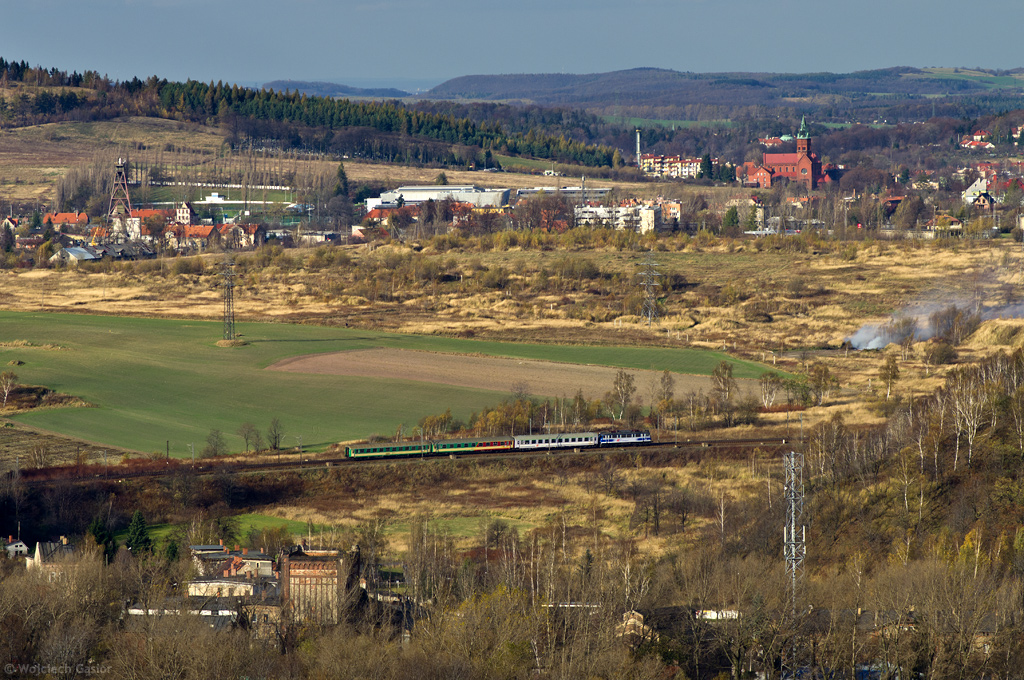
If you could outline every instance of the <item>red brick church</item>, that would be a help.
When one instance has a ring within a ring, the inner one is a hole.
[[[780,178],[786,178],[791,182],[802,184],[808,191],[817,189],[820,184],[830,182],[831,178],[823,172],[821,161],[818,156],[812,149],[812,143],[805,119],[802,119],[796,141],[797,145],[795,153],[763,153],[763,159],[760,164],[748,161],[742,167],[745,184],[757,186],[761,188],[769,188]]]

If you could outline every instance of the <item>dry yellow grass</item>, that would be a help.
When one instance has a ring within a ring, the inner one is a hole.
[[[591,472],[570,473],[561,479],[539,478],[523,479],[516,473],[507,475],[492,469],[481,469],[445,486],[442,499],[427,491],[366,494],[358,491],[348,500],[350,509],[329,511],[322,510],[323,498],[259,508],[261,514],[328,527],[351,528],[365,522],[383,519],[390,522],[389,543],[393,550],[400,553],[406,549],[408,542],[407,522],[414,517],[426,517],[432,520],[472,522],[487,518],[501,518],[527,530],[552,525],[564,513],[570,525],[595,530],[608,539],[633,537],[644,553],[658,555],[683,543],[694,542],[714,521],[709,517],[691,516],[685,532],[667,531],[658,536],[629,524],[635,503],[623,491],[632,481],[658,477],[667,486],[687,487],[727,501],[741,500],[760,492],[769,482],[777,494],[781,474],[777,462],[760,459],[749,462],[709,461],[703,464],[678,467],[622,467],[618,472],[619,495],[609,495]],[[457,547],[465,549],[477,544],[478,537],[461,536],[456,540]]]
[[[175,121],[145,118],[122,119],[84,123],[67,122],[0,130],[0,194],[10,201],[46,202],[52,199],[55,182],[73,166],[88,163],[99,155],[115,153],[143,144],[149,147],[161,148],[168,145],[214,152],[221,147],[224,138],[213,129]]]
[[[1017,278],[1019,250],[1007,242],[964,243],[953,249],[897,244],[863,245],[852,262],[831,254],[739,251],[730,243],[678,250],[671,240],[667,252],[658,253],[665,272],[682,271],[692,286],[667,298],[664,320],[650,330],[635,316],[615,313],[616,300],[605,303],[585,291],[533,292],[530,282],[534,268],[552,268],[564,253],[543,251],[447,253],[471,277],[478,261],[486,267],[501,263],[518,276],[515,290],[483,291],[473,286],[444,288],[436,295],[430,286],[417,286],[401,291],[397,302],[372,301],[357,295],[326,296],[319,293],[324,276],[345,276],[344,269],[329,273],[271,267],[247,274],[236,292],[236,314],[240,320],[320,320],[408,333],[470,334],[491,339],[570,343],[645,344],[723,349],[782,371],[802,374],[816,361],[826,364],[841,385],[823,407],[810,408],[801,415],[765,414],[758,432],[795,433],[839,412],[852,424],[879,423],[881,411],[873,405],[885,395],[877,379],[884,352],[845,352],[835,348],[864,323],[883,323],[892,311],[921,300],[950,301],[1003,299],[1021,286]],[[223,306],[214,271],[220,255],[209,255],[206,276],[87,272],[73,269],[0,272],[6,294],[2,307],[15,310],[88,311],[100,314],[219,318]],[[1024,336],[1015,320],[988,321],[959,352],[966,362],[1000,349],[1022,346]],[[917,345],[908,359],[900,361],[901,376],[895,391],[904,397],[929,393],[942,383],[947,367],[928,367],[923,361],[925,346]],[[602,272],[630,272],[632,254],[605,250],[577,254],[599,262]],[[731,286],[745,293],[750,299],[713,303],[700,291]],[[611,306],[599,322],[572,317],[576,303]],[[748,321],[743,308],[758,302],[773,306],[771,322]],[[810,296],[794,297],[787,291],[795,279],[803,279]],[[352,246],[347,252],[356,263],[372,251]]]
[[[135,152],[134,155],[146,155],[165,147],[209,154],[205,161],[198,156],[191,161],[208,162],[224,148],[224,133],[217,128],[156,118],[127,117],[108,121],[55,123],[0,130],[0,192],[7,200],[37,202],[51,201],[56,180],[74,166],[92,162],[99,155],[123,152],[132,155],[131,148],[147,148],[147,152]],[[397,186],[403,184],[433,184],[440,170],[436,168],[419,168],[354,160],[345,160],[346,172],[351,182]],[[549,178],[521,173],[486,173],[455,170],[444,170],[451,184],[474,184],[492,187],[515,188],[552,185],[556,179],[562,185],[580,184],[577,177]],[[322,171],[332,176],[337,168],[337,161],[300,161],[309,174]],[[596,187],[618,187],[631,192],[643,191],[649,184],[616,183],[598,179],[587,179],[588,185]]]

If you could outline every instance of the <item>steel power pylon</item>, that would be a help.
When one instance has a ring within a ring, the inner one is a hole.
[[[234,270],[234,263],[230,258],[226,258],[223,264],[223,268],[221,274],[223,278],[224,324],[224,333],[223,338],[226,340],[232,340],[236,338],[235,326],[233,294],[235,273]]]
[[[657,294],[660,287],[659,280],[661,276],[657,268],[658,266],[651,252],[649,252],[642,264],[642,268],[640,273],[641,285],[644,289],[644,302],[642,316],[647,319],[649,327],[652,325],[654,320],[658,317],[657,304]]]
[[[784,529],[784,553],[790,592],[792,623],[795,631],[798,624],[799,601],[803,576],[806,553],[804,514],[804,489],[803,478],[804,458],[803,454],[792,451],[784,457],[785,477],[785,486],[784,493],[787,505],[787,517]],[[788,660],[791,674],[796,674],[798,664],[798,652],[795,635]]]
[[[785,494],[787,505],[787,518],[784,530],[784,552],[790,589],[792,613],[796,615],[804,562],[806,555],[805,528],[803,524],[804,502],[804,493],[803,476],[804,458],[803,454],[791,451],[784,457],[785,473]]]

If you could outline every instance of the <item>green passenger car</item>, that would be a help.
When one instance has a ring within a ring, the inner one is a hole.
[[[398,444],[372,443],[346,447],[346,457],[353,459],[362,458],[399,457],[429,455],[431,451],[431,445],[429,441],[419,443],[402,443]]]

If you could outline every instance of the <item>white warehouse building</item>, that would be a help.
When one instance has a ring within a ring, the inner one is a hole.
[[[430,200],[437,202],[447,199],[462,203],[470,203],[477,207],[500,207],[508,204],[510,193],[510,189],[487,189],[469,185],[427,185],[425,186],[403,186],[391,191],[383,192],[379,198],[368,198],[366,205],[368,211],[378,207],[383,204],[395,205],[401,197],[405,205],[415,205],[424,203]]]

